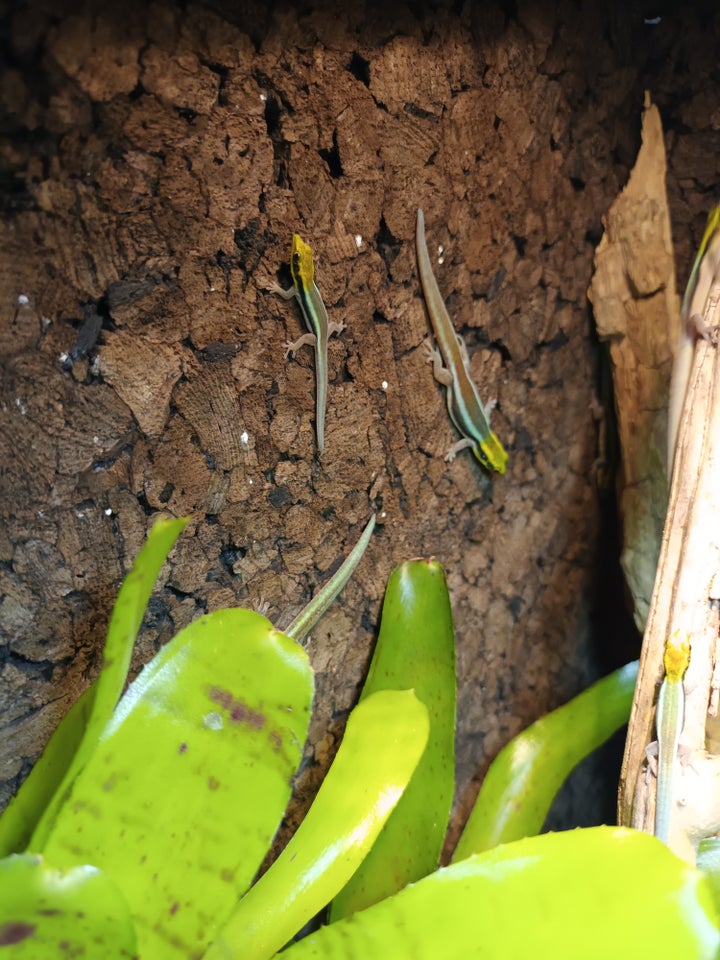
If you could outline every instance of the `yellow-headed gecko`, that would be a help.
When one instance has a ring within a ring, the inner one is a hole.
[[[292,356],[304,345],[313,346],[315,353],[316,393],[316,431],[318,452],[324,448],[324,431],[328,375],[328,337],[345,329],[345,324],[329,321],[327,311],[314,280],[314,267],[312,249],[297,234],[293,234],[290,262],[290,271],[294,286],[285,290],[275,282],[268,287],[269,292],[277,293],[287,300],[296,297],[309,332],[292,342],[286,342],[285,357]]]
[[[476,387],[468,372],[469,364],[464,342],[456,333],[441,296],[429,259],[425,237],[423,211],[417,210],[416,246],[420,278],[435,338],[439,351],[428,345],[428,361],[432,362],[434,378],[446,388],[447,407],[451,420],[464,438],[452,446],[444,458],[451,462],[459,451],[469,447],[479,462],[488,469],[493,469],[502,474],[506,472],[507,454],[496,435],[491,431],[489,417],[491,406],[483,407]]]
[[[668,481],[671,476],[680,421],[692,365],[695,342],[698,336],[709,339],[703,320],[703,314],[708,296],[720,266],[720,204],[710,212],[704,234],[694,262],[681,305],[680,332],[673,359],[668,415]]]
[[[654,834],[667,844],[669,833],[670,821],[675,802],[676,773],[678,762],[678,745],[684,722],[685,695],[683,677],[689,664],[691,648],[688,636],[676,630],[666,642],[663,661],[665,674],[658,697],[656,709],[656,725],[658,744],[658,762]]]

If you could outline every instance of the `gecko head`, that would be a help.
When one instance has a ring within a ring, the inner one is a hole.
[[[508,456],[502,445],[492,430],[487,437],[472,448],[474,454],[477,460],[488,470],[494,470],[503,476],[506,471]]]
[[[314,267],[312,250],[310,246],[304,242],[297,233],[293,234],[290,263],[292,279],[302,289],[306,290],[312,286],[314,281]]]
[[[677,628],[666,642],[664,650],[663,661],[666,676],[673,680],[681,680],[690,662],[691,650],[690,636],[687,632]]]

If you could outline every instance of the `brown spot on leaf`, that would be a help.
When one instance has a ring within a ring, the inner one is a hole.
[[[0,926],[0,946],[7,946],[17,944],[34,935],[37,925],[25,923],[20,921],[15,922],[10,922]]]
[[[229,715],[231,721],[248,725],[258,730],[262,730],[265,724],[265,715],[254,710],[241,700],[235,697],[228,691],[218,687],[211,687],[208,694],[211,701],[222,707]]]
[[[187,742],[183,742],[179,745],[178,749],[178,753],[181,755],[183,754],[187,751],[188,747],[188,746]]]
[[[172,905],[169,911],[171,915],[173,915],[178,911],[179,907],[179,903],[177,901],[172,904]]]
[[[218,789],[221,783],[213,776],[208,777],[208,788],[213,791]]]

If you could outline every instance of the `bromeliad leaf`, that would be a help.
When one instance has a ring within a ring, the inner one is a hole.
[[[368,906],[437,869],[446,831],[454,792],[454,753],[456,686],[454,633],[449,595],[442,565],[434,561],[414,560],[399,565],[390,576],[383,606],[380,632],[361,700],[379,690],[411,688],[428,709],[430,721],[428,744],[407,788],[367,856],[344,888],[333,901],[330,916],[333,921]]]
[[[247,960],[267,960],[308,922],[341,889],[368,851],[408,783],[427,742],[429,725],[427,708],[409,691],[380,691],[365,699],[351,712],[341,746],[306,817],[278,859],[247,894],[203,960],[226,960],[235,956]]]
[[[605,677],[564,705],[541,718],[509,742],[491,764],[475,804],[453,855],[454,861],[540,832],[551,804],[563,782],[574,767],[628,721],[638,667],[635,661]]]
[[[133,912],[140,957],[186,958],[200,956],[258,870],[285,809],[307,731],[313,687],[312,674],[304,651],[257,613],[236,609],[219,611],[192,623],[163,648],[127,691],[57,817],[43,851],[51,861],[67,864],[93,863],[116,881]]]
[[[9,960],[54,960],[60,957],[91,957],[95,960],[133,960],[137,957],[135,935],[128,908],[115,884],[93,866],[81,866],[60,870],[50,865],[41,857],[22,853],[0,861],[0,956]]]
[[[109,719],[125,683],[132,650],[157,575],[175,541],[187,523],[186,519],[164,519],[155,523],[130,572],[123,582],[111,616],[100,675],[91,687],[87,688],[58,726],[37,763],[0,819],[0,856],[26,849],[34,830],[33,847],[37,850],[41,848],[54,817],[68,791],[70,785],[94,748],[102,729]]]
[[[523,960],[528,957],[558,960],[637,960],[641,957],[681,957],[685,960],[715,960],[720,944],[720,925],[706,877],[676,857],[653,836],[622,828],[599,827],[527,838],[457,862],[361,912],[324,928],[283,952],[282,960],[354,960],[359,957],[399,960]]]

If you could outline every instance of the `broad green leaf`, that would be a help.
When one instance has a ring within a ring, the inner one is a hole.
[[[50,865],[41,857],[23,853],[0,861],[0,957],[15,960],[56,960],[60,958],[91,958],[95,960],[134,960],[137,955],[134,929],[127,906],[114,883],[94,867],[85,865],[61,870]]]
[[[94,863],[117,882],[133,912],[141,958],[186,958],[201,955],[257,872],[285,809],[307,730],[312,694],[312,675],[304,651],[259,615],[244,609],[220,610],[189,625],[158,653],[122,698],[95,751],[74,784],[68,801],[61,810],[43,851],[54,863]]]
[[[390,576],[383,606],[380,633],[361,700],[379,690],[411,688],[429,710],[430,730],[427,746],[407,788],[367,856],[344,888],[332,902],[330,916],[333,921],[370,905],[437,869],[446,831],[454,792],[454,754],[456,687],[454,630],[449,597],[443,567],[435,561],[414,560],[399,565]]]
[[[384,691],[367,698],[351,712],[339,751],[306,817],[277,860],[246,895],[203,960],[226,960],[231,956],[247,960],[266,960],[295,935],[341,888],[368,851],[408,783],[427,741],[429,722],[426,707],[409,691]]]
[[[91,688],[85,691],[61,721],[27,779],[0,819],[0,856],[25,849],[32,835],[32,849],[40,850],[57,811],[66,797],[70,785],[94,748],[102,730],[109,719],[125,683],[132,650],[157,575],[175,541],[187,523],[186,519],[158,520],[149,533],[148,538],[120,589],[109,623],[101,671]]]
[[[531,957],[550,960],[636,960],[640,958],[682,958],[686,960],[714,960],[720,944],[719,922],[705,876],[673,855],[657,838],[623,828],[600,827],[527,838],[466,859],[441,870],[368,909],[310,935],[281,954],[284,960],[355,960],[361,956],[377,960],[524,960]],[[224,956],[224,960],[245,956],[241,951]]]
[[[638,667],[637,660],[604,678],[566,704],[537,721],[507,744],[492,763],[453,856],[454,862],[502,843],[508,843],[540,832],[551,804],[560,787],[574,766],[588,755],[628,721]]]

